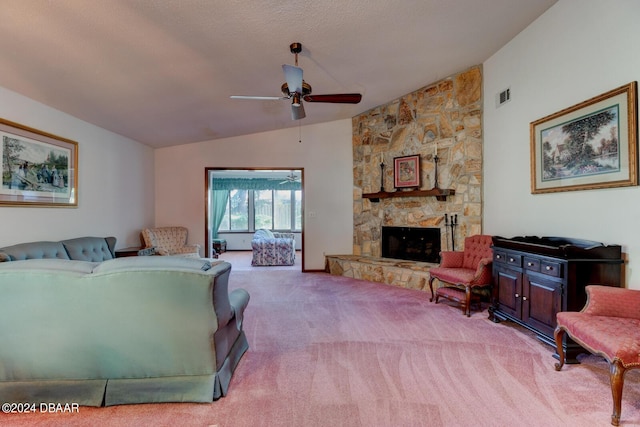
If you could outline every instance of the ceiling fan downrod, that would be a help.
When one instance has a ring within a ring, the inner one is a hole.
[[[298,55],[301,51],[302,50],[302,46],[301,43],[297,42],[295,42],[290,45],[290,50],[295,56],[295,65],[297,68],[298,64]]]

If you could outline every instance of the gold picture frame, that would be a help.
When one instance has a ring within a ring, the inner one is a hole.
[[[553,114],[530,123],[531,177],[531,193],[535,194],[566,191],[597,189],[638,185],[637,155],[637,81],[625,85]]]
[[[78,207],[78,143],[74,141],[6,120],[0,118],[0,158],[2,174],[0,181],[0,206],[45,207]]]

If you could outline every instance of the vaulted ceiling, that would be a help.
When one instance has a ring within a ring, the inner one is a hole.
[[[16,92],[88,122],[156,148],[349,118],[474,65],[481,64],[556,2],[552,0],[259,0],[3,0],[0,10],[0,86]],[[282,65],[295,63],[288,46],[293,42],[303,43],[298,63],[315,94],[358,92],[364,96],[359,105],[305,103],[306,119],[292,121],[290,100],[234,100],[229,95],[281,96],[280,87],[285,82]]]

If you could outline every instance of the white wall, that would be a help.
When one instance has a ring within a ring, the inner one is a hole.
[[[85,236],[114,236],[118,239],[116,247],[139,245],[139,233],[141,228],[153,225],[154,216],[153,207],[153,150],[149,147],[89,124],[13,92],[0,87],[0,117],[27,126],[78,142],[78,208],[60,208],[8,207],[0,204],[0,247],[19,243],[42,240],[57,240]]]
[[[189,241],[205,246],[205,167],[236,168],[304,168],[304,270],[324,270],[324,254],[352,253],[353,243],[353,193],[352,128],[351,119],[275,131],[159,149],[155,151],[156,185],[156,226],[183,225],[189,229]],[[301,131],[302,143],[298,143]]]
[[[484,233],[508,237],[526,235],[574,237],[621,245],[628,258],[627,273],[627,287],[640,289],[640,187],[564,192],[532,195],[530,184],[530,160],[529,123],[640,78],[640,57],[637,53],[640,36],[640,2],[636,0],[619,0],[608,2],[597,0],[561,0],[542,16],[484,63],[484,142]],[[510,86],[512,100],[498,109],[495,105],[495,94]]]

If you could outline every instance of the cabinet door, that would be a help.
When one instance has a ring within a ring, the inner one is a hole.
[[[556,314],[561,311],[562,303],[562,282],[530,274],[525,274],[523,278],[523,311],[522,320],[526,323],[551,338],[557,324],[556,319]]]
[[[522,273],[519,271],[500,266],[495,266],[496,295],[498,310],[504,313],[519,319],[521,316],[521,311]]]

